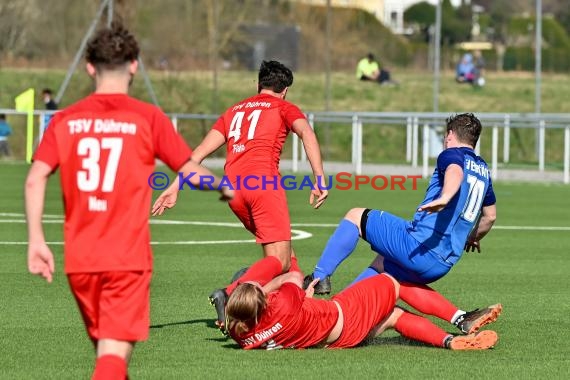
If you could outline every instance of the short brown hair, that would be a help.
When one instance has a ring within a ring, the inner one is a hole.
[[[98,31],[88,43],[85,56],[87,61],[92,64],[98,69],[105,69],[112,70],[127,63],[138,59],[139,51],[139,46],[134,36],[120,23],[114,22],[110,28],[104,28]]]
[[[482,130],[482,126],[480,120],[471,113],[462,113],[464,114],[453,115],[446,120],[447,125],[446,132],[453,131],[460,142],[468,144],[474,148],[476,145]]]

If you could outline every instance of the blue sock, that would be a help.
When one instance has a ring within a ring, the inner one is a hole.
[[[380,273],[375,269],[371,267],[367,267],[360,275],[359,274],[356,278],[348,287],[349,287],[360,281],[378,274]]]
[[[346,259],[355,249],[359,239],[359,231],[357,226],[351,222],[345,219],[343,219],[339,224],[337,228],[329,240],[314,270],[314,278],[319,278],[323,279],[333,274],[340,263]]]

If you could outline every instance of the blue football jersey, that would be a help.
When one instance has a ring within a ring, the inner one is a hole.
[[[467,239],[479,217],[482,207],[495,204],[496,200],[490,176],[490,171],[485,161],[470,148],[462,147],[445,149],[438,157],[437,164],[423,200],[420,206],[428,203],[440,197],[444,182],[445,171],[449,165],[456,164],[463,167],[463,180],[459,190],[444,209],[439,212],[429,214],[424,211],[415,213],[414,218],[410,225],[410,234],[419,242],[436,253],[451,264],[455,264],[461,256]]]

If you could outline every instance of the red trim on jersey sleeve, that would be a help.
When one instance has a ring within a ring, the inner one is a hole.
[[[182,167],[191,157],[192,151],[184,141],[180,135],[176,132],[173,125],[168,117],[163,112],[156,112],[153,118],[152,132],[153,144],[155,147],[156,156],[174,171],[176,171]]]
[[[282,109],[282,116],[285,121],[286,126],[289,131],[291,129],[294,122],[299,119],[307,119],[303,113],[297,106],[293,104],[288,102],[284,102]]]
[[[59,166],[59,158],[57,142],[55,131],[56,128],[59,127],[58,123],[61,119],[57,113],[50,122],[49,127],[45,131],[42,139],[36,151],[33,156],[33,161],[41,161],[45,163],[49,166],[54,170]]]
[[[225,125],[223,116],[222,116],[220,117],[219,117],[215,124],[212,127],[212,129],[216,130],[221,133],[224,137],[227,142],[227,138],[225,129]]]

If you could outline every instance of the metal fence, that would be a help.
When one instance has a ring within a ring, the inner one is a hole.
[[[363,169],[363,153],[368,141],[363,136],[363,128],[397,128],[405,130],[405,160],[401,163],[420,169],[424,178],[429,176],[430,162],[430,154],[439,152],[442,148],[442,135],[448,113],[367,112],[308,112],[307,116],[309,123],[317,132],[321,129],[333,125],[351,128],[350,138],[352,146],[341,149],[349,150],[351,167],[356,174],[361,174]],[[528,114],[478,113],[477,117],[481,120],[485,132],[491,130],[490,147],[484,147],[490,154],[490,166],[493,179],[497,179],[501,165],[508,164],[511,160],[511,134],[518,129],[535,130],[536,169],[539,173],[545,171],[546,131],[555,130],[561,132],[550,140],[550,149],[563,149],[562,159],[562,182],[566,184],[570,183],[570,114]],[[169,115],[175,128],[179,129],[180,124],[189,121],[200,122],[206,127],[200,132],[200,139],[211,124],[217,119],[219,115],[175,113]],[[293,134],[290,152],[292,172],[298,172],[300,164],[306,163],[307,159],[297,136]],[[42,138],[48,111],[35,111],[38,141]],[[9,115],[25,116],[26,113],[5,109],[0,112]],[[502,157],[499,157],[500,136],[502,135]],[[481,140],[475,149],[479,154],[482,148]],[[321,148],[327,149],[321,138]]]

